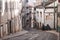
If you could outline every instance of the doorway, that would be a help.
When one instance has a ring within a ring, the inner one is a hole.
[[[28,30],[31,28],[31,13],[26,13],[22,18],[22,25],[23,29]]]

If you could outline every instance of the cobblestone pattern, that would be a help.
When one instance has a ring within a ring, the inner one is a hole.
[[[57,40],[57,35],[51,33],[39,31],[34,30],[30,30],[29,32],[23,35],[11,38],[7,39],[4,40]]]

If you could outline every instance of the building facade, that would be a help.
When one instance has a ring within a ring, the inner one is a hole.
[[[0,5],[3,5],[1,6],[0,7],[0,37],[2,37],[6,35],[18,32],[22,30],[22,22],[21,19],[22,21],[21,16],[22,5],[23,6],[22,4],[25,4],[23,2],[25,1],[21,0],[18,0],[20,1],[14,0],[0,0]]]
[[[58,4],[57,0],[53,1],[55,0],[50,0],[52,1],[49,0],[45,1],[44,5],[40,5],[35,7],[36,9],[35,15],[36,19],[36,20],[39,24],[39,29],[41,25],[42,26],[43,23],[46,27],[47,24],[49,24],[50,28],[53,29],[57,29],[57,16],[58,10],[57,12],[58,8],[58,6],[57,8]],[[48,4],[48,2],[49,2],[49,3]]]

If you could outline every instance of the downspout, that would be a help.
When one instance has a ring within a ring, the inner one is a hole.
[[[45,1],[43,1],[43,18],[44,16],[43,21],[44,26],[45,24]]]
[[[56,27],[57,25],[56,30],[58,33],[58,3],[57,5],[57,24]],[[57,1],[58,1],[59,0],[57,0]]]
[[[55,29],[55,1],[54,3],[54,31]]]

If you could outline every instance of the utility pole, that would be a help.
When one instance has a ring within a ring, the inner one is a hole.
[[[54,2],[54,30],[55,28],[55,0]]]
[[[42,19],[43,22],[41,23],[45,24],[45,1],[43,0],[43,8]]]

